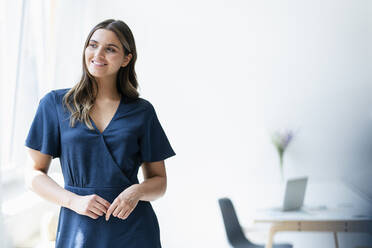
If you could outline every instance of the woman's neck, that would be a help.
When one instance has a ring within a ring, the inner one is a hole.
[[[101,100],[105,101],[107,100],[111,101],[115,101],[120,100],[121,97],[119,92],[117,91],[116,84],[116,77],[115,80],[111,79],[104,79],[96,78],[97,83],[98,87],[98,92],[96,96],[96,100],[101,101]]]

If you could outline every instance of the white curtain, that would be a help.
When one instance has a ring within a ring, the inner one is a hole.
[[[1,30],[1,35],[0,83],[0,135],[1,139],[0,148],[0,189],[2,200],[0,215],[0,247],[7,247],[11,245],[8,236],[14,241],[14,237],[24,237],[29,234],[12,234],[9,230],[17,229],[17,224],[9,218],[4,207],[5,203],[18,195],[7,193],[17,188],[17,192],[25,192],[23,181],[23,171],[27,161],[27,155],[25,151],[24,142],[39,100],[41,96],[54,87],[53,82],[55,63],[54,54],[55,50],[54,41],[55,23],[54,19],[55,1],[43,0],[18,0],[14,1],[1,1],[0,6]],[[38,226],[33,224],[36,231]],[[5,234],[7,228],[9,236]],[[5,191],[4,187],[10,190]]]

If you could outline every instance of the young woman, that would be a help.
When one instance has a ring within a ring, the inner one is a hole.
[[[66,248],[103,248],[107,247],[144,248],[161,248],[158,220],[149,201],[155,200],[163,195],[166,189],[166,175],[164,160],[175,154],[161,126],[154,109],[150,102],[139,97],[137,90],[138,85],[135,72],[135,64],[137,56],[135,43],[131,30],[123,21],[109,19],[97,24],[89,34],[85,43],[83,55],[83,74],[80,81],[73,88],[54,90],[45,95],[40,102],[25,143],[33,161],[31,173],[28,177],[28,184],[31,189],[44,198],[61,206],[55,247]],[[51,160],[57,156],[60,160],[65,185],[63,189],[47,175]],[[140,184],[136,176],[141,165],[145,180]]]

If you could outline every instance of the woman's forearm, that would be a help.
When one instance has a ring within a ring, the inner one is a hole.
[[[141,195],[140,200],[145,201],[153,201],[159,198],[165,194],[166,188],[166,178],[164,177],[159,176],[155,176],[145,180],[141,183],[140,184],[136,184],[135,186],[140,193]]]
[[[70,208],[70,204],[73,198],[77,196],[77,195],[63,188],[59,185],[51,178],[43,172],[39,170],[31,170],[27,173],[26,180],[26,184],[28,188],[43,198],[60,206]]]
[[[31,170],[27,175],[26,183],[28,188],[43,198],[60,206],[68,208],[71,208],[71,202],[78,196],[74,193],[66,190],[59,185],[51,178],[46,174],[39,170]],[[153,201],[163,196],[166,190],[166,178],[159,176],[155,176],[144,180],[141,184],[136,184],[132,186],[140,196],[139,200],[146,201]]]

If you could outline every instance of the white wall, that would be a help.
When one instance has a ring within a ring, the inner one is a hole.
[[[268,131],[278,128],[300,129],[285,158],[285,172],[287,176],[308,175],[314,181],[342,180],[350,182],[365,190],[372,186],[365,178],[371,174],[372,123],[371,46],[371,6],[368,1],[336,0],[318,1],[241,1],[237,0],[219,1],[80,1],[57,1],[55,38],[56,42],[55,64],[55,73],[52,88],[71,87],[77,80],[81,72],[81,56],[84,41],[90,29],[97,23],[107,18],[123,19],[131,28],[137,41],[138,57],[137,70],[142,96],[154,104],[161,122],[178,156],[166,161],[169,180],[167,195],[154,203],[160,220],[164,247],[203,247],[211,244],[215,247],[228,247],[216,199],[225,195],[234,197],[241,216],[247,216],[242,206],[248,206],[256,201],[246,194],[249,182],[279,182],[279,175],[277,155],[269,140]],[[294,238],[300,247],[332,247],[332,235],[315,233],[298,236],[281,236]],[[343,235],[341,247],[350,247],[353,238],[369,242],[365,236],[352,237]],[[372,191],[366,192],[372,198]]]

